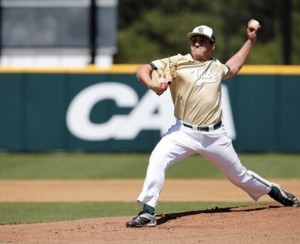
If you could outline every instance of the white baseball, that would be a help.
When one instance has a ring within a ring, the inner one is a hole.
[[[252,19],[248,22],[248,27],[251,28],[252,28],[256,30],[260,27],[260,23],[256,20]]]

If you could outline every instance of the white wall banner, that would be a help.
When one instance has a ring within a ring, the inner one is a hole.
[[[77,138],[88,141],[101,141],[110,139],[121,140],[134,140],[141,131],[146,130],[158,130],[162,136],[174,122],[175,124],[175,119],[173,115],[173,105],[171,99],[170,93],[166,91],[163,95],[158,96],[149,89],[140,100],[136,91],[131,86],[114,81],[108,81],[92,85],[80,91],[72,100],[67,110],[66,117],[66,122],[68,130]],[[133,108],[127,115],[112,114],[109,120],[103,123],[95,123],[90,120],[90,114],[94,106],[99,102],[107,99],[114,100],[117,106],[121,108]],[[226,86],[222,85],[223,122],[230,138],[235,139],[236,135],[232,114],[228,90]]]

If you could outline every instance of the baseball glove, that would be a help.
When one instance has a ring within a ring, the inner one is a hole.
[[[167,90],[168,85],[170,85],[176,77],[176,72],[177,64],[173,62],[171,62],[170,57],[166,62],[162,63],[164,64],[162,68],[155,70],[152,71],[151,79],[157,81],[160,85],[160,91],[156,94],[160,95],[164,93],[163,92]]]

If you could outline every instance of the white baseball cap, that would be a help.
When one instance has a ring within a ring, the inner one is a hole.
[[[205,25],[202,25],[195,27],[192,32],[187,33],[187,35],[190,39],[194,36],[199,35],[205,36],[206,37],[212,41],[215,42],[215,36],[212,28],[209,27]]]

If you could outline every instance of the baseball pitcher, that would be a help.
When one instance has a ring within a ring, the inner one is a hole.
[[[223,79],[228,79],[237,74],[244,64],[257,39],[257,32],[260,27],[257,21],[250,20],[248,24],[247,33],[248,38],[239,51],[235,54],[224,64],[211,55],[216,47],[216,38],[212,28],[204,25],[200,25],[187,34],[190,41],[190,53],[183,55],[177,55],[153,61],[149,64],[139,66],[136,72],[137,78],[147,87],[160,95],[169,88],[174,106],[174,114],[176,118],[176,122],[162,138],[151,153],[143,188],[136,201],[141,204],[142,210],[138,215],[126,223],[126,227],[156,226],[155,209],[158,203],[161,190],[163,186],[167,169],[179,161],[193,154],[199,154],[211,161],[232,183],[246,192],[252,199],[257,200],[266,193],[272,198],[285,206],[299,207],[299,202],[295,196],[283,190],[280,186],[265,179],[244,167],[237,155],[222,123],[221,94],[221,83]]]

